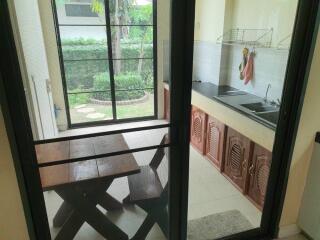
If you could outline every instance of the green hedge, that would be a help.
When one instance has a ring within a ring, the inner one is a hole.
[[[93,87],[94,75],[100,72],[108,72],[108,60],[89,60],[87,61],[64,61],[65,73],[68,90],[71,91],[75,89],[90,89]],[[63,60],[100,59],[107,58],[107,45],[102,41],[98,41],[91,39],[75,39],[71,40],[64,40],[62,43]],[[140,44],[127,42],[124,42],[121,46],[121,53],[123,58],[134,58],[139,57],[140,49]],[[146,86],[152,86],[153,78],[153,62],[150,60],[143,60],[143,66],[141,76]],[[131,60],[125,61],[124,59],[121,63],[121,73],[136,72],[138,68],[138,60]],[[144,57],[153,57],[153,51],[152,44],[144,44]]]
[[[126,73],[128,74],[123,74],[115,76],[116,101],[119,101],[137,99],[143,97],[146,93],[142,90],[128,91],[117,91],[117,89],[139,89],[144,88],[144,83],[141,76],[134,73]],[[93,88],[96,90],[105,90],[110,89],[110,81],[109,74],[105,72],[98,74],[94,76],[94,81]],[[102,93],[93,93],[92,98],[105,101],[111,101],[111,95],[110,90]]]

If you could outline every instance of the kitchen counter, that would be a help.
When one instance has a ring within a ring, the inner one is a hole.
[[[273,147],[275,132],[275,126],[262,120],[255,116],[248,110],[240,105],[240,104],[252,102],[258,102],[263,99],[251,94],[235,96],[220,96],[221,92],[228,90],[236,90],[228,86],[220,87],[210,83],[193,83],[192,98],[192,105],[198,107],[209,115],[214,117],[219,121],[232,128],[261,146],[270,151],[272,151]]]
[[[227,126],[232,128],[261,146],[270,151],[272,151],[273,147],[275,132],[275,125],[254,115],[247,109],[241,106],[242,103],[259,102],[263,99],[251,94],[236,96],[221,96],[221,94],[227,90],[238,90],[229,86],[219,86],[209,83],[194,82],[192,88],[192,99],[191,103],[211,116],[212,116]],[[164,88],[169,89],[168,83],[164,83]]]
[[[238,89],[228,86],[218,86],[212,83],[208,83],[194,82],[192,86],[192,89],[197,92],[204,96],[227,106],[249,118],[273,130],[277,129],[275,123],[262,118],[258,116],[248,109],[242,106],[243,104],[247,104],[259,102],[263,102],[264,99],[255,95],[248,93],[242,92],[246,94],[230,96],[222,95],[227,91],[239,91]],[[274,110],[276,110],[276,106],[275,108]]]

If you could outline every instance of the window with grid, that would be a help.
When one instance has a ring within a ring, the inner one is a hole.
[[[55,20],[57,27],[58,39],[64,89],[68,113],[69,125],[95,123],[103,121],[108,121],[112,122],[120,120],[156,117],[156,93],[155,89],[156,77],[155,71],[156,61],[156,38],[155,7],[154,0],[91,0],[78,2],[61,0],[54,0],[55,12]],[[86,10],[73,9],[71,13],[67,11],[68,5],[86,5]],[[90,15],[87,7],[89,7]]]

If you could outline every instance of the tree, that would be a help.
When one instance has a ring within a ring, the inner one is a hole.
[[[140,44],[139,59],[137,70],[140,75],[142,69],[143,62],[144,52],[144,48],[145,42],[152,39],[152,32],[146,27],[141,27],[138,32],[133,33],[135,34],[130,35],[129,25],[133,22],[138,25],[145,25],[150,23],[152,19],[152,5],[147,5],[139,6],[134,2],[137,0],[109,0],[110,17],[110,21],[112,25],[116,25],[120,27],[112,27],[111,35],[113,58],[117,59],[121,59],[121,39],[127,39],[132,37],[135,41],[137,37]],[[105,9],[104,0],[92,0],[91,6],[91,10],[96,13],[100,15],[104,13]],[[114,72],[117,76],[117,74],[121,73],[121,60],[116,60],[113,65],[114,67]],[[56,4],[63,4],[71,1],[69,0],[56,0]]]

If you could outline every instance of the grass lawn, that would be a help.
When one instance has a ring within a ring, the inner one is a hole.
[[[112,119],[112,107],[110,106],[101,105],[89,103],[82,103],[78,105],[74,105],[70,108],[71,118],[71,122],[74,123],[92,122],[97,121]],[[117,118],[120,119],[139,117],[148,116],[154,116],[154,96],[150,95],[146,102],[128,105],[119,105],[116,107],[117,113]]]

